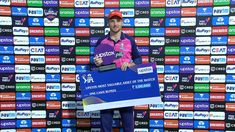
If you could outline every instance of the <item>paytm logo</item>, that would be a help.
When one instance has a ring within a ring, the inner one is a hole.
[[[216,16],[229,15],[230,7],[228,6],[222,6],[218,7],[214,7],[213,10],[213,15]]]
[[[211,64],[226,64],[226,56],[211,56],[210,60]]]
[[[120,9],[120,10],[122,13],[123,17],[134,17],[135,13],[134,14],[134,9]]]
[[[41,8],[28,8],[28,16],[43,16],[43,9]]]
[[[209,75],[204,75],[196,74],[194,77],[194,82],[202,83],[206,83],[210,81],[210,79]]]

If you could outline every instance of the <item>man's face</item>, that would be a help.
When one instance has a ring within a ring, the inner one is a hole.
[[[111,32],[117,33],[121,31],[122,27],[122,19],[118,17],[111,17],[113,18],[109,19],[109,25]]]

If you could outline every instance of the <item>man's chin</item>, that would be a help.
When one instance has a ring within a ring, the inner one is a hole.
[[[122,30],[111,30],[113,33],[117,33],[121,31]]]

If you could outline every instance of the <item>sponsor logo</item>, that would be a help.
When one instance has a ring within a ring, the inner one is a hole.
[[[228,6],[221,6],[219,7],[214,7],[213,10],[213,16],[224,15],[229,15],[230,8],[229,10],[230,7]]]
[[[195,93],[194,96],[194,101],[209,101],[209,94],[207,93]]]
[[[213,12],[213,8],[211,7],[198,7],[197,10],[197,16],[212,16]]]

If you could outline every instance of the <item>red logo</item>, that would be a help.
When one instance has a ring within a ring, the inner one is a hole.
[[[26,0],[11,0],[11,5],[16,6],[26,6]]]
[[[90,56],[76,56],[76,64],[90,64]]]
[[[198,0],[198,6],[212,6],[213,4],[213,0]]]
[[[235,111],[235,103],[226,103],[226,111]]]
[[[58,56],[46,56],[46,64],[60,64],[60,57]]]
[[[196,16],[196,8],[182,8],[181,11],[181,16]]]
[[[210,92],[225,92],[226,91],[225,86],[226,88],[225,84],[210,84]]]
[[[180,28],[166,28],[166,36],[180,36]]]
[[[10,7],[0,6],[0,15],[6,16],[10,16],[11,14],[11,8]]]
[[[229,56],[227,56],[227,64],[235,64],[235,56],[231,55]]]
[[[178,128],[178,120],[164,120],[164,128]]]
[[[122,31],[130,36],[134,36],[134,28],[123,28]]]
[[[210,56],[196,56],[195,59],[195,64],[210,64]]]
[[[60,45],[59,37],[45,37],[45,45]]]
[[[90,9],[90,17],[104,17],[104,9]]]
[[[147,37],[135,37],[135,41],[138,47],[139,46],[149,46],[149,38]]]
[[[62,82],[76,82],[76,75],[74,74],[62,74],[62,78],[61,76]]]
[[[228,39],[228,44],[234,45],[235,43],[235,36],[229,36]]]
[[[45,92],[34,92],[30,93],[32,94],[32,100],[46,100],[46,97]]]
[[[137,105],[139,106],[135,106],[134,109],[139,110],[147,110],[148,109],[148,105]]]
[[[119,0],[105,0],[104,5],[105,3],[105,7],[119,7]]]
[[[36,36],[43,36],[44,35],[44,31],[43,27],[29,27],[29,35]]]
[[[77,127],[90,127],[91,126],[90,123],[90,119],[77,119]]]
[[[150,118],[155,119],[163,119],[164,117],[164,112],[162,111],[150,111]]]
[[[60,101],[47,101],[46,104],[46,109],[60,109],[61,106]]]
[[[144,64],[149,63],[149,57],[147,56],[141,56],[142,58],[142,63]]]
[[[210,129],[214,129],[218,130],[216,129],[223,130],[225,129],[225,122],[223,121],[210,121]]]
[[[179,64],[179,56],[165,56],[165,64]]]
[[[19,56],[15,55],[15,64],[29,64],[30,62],[30,57],[28,56],[24,56],[26,55]]]
[[[46,127],[46,120],[45,119],[42,119],[38,120],[32,120],[32,127],[35,128],[39,128]]]
[[[194,101],[194,94],[192,93],[179,93],[179,100],[182,101]]]
[[[223,93],[210,93],[210,101],[220,101],[224,102],[225,100],[225,94]]]
[[[63,110],[62,113],[62,118],[76,118],[76,111],[74,110]]]
[[[31,86],[31,90],[34,91],[46,91],[46,84],[44,83],[32,83]]]
[[[1,102],[3,100],[11,101],[15,101],[16,97],[16,93],[14,92],[4,92],[0,93],[0,98]]]
[[[16,105],[15,102],[0,102],[0,110],[15,110],[16,109]]]
[[[212,30],[212,35],[227,35],[228,33],[228,27],[226,26],[221,26],[217,27],[213,27]]]
[[[158,74],[158,79],[159,83],[163,83],[164,81],[164,74]]]
[[[180,102],[179,105],[179,110],[193,110],[194,109],[194,105],[193,102]]]
[[[74,7],[74,0],[59,0],[60,7]]]
[[[165,4],[166,0],[151,0],[151,7],[165,7],[166,3]]]
[[[90,35],[90,31],[89,28],[76,28],[76,36],[89,36]]]

